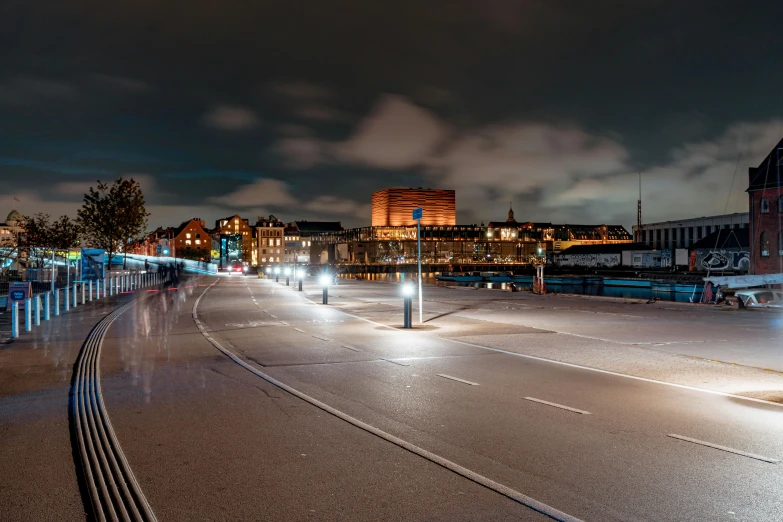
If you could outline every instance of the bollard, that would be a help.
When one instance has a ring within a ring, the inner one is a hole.
[[[407,329],[412,327],[412,322],[411,318],[412,314],[412,297],[415,290],[412,284],[403,283],[401,287],[401,292],[403,297],[404,309],[404,322],[403,327]]]
[[[110,294],[108,294],[112,296],[116,293],[115,288],[116,281],[116,277],[110,277]]]
[[[47,292],[45,293],[44,294],[44,320],[46,321],[50,320],[50,302],[51,292]]]
[[[302,279],[299,279],[298,284],[298,291],[302,292],[303,283]]]
[[[53,294],[53,309],[55,317],[60,315],[59,302],[59,296],[60,290],[56,288]]]
[[[64,311],[68,311],[70,306],[69,291],[68,287],[63,288],[63,293]]]
[[[31,321],[31,298],[27,297],[29,298],[25,298],[25,332],[30,332],[32,328]]]
[[[78,304],[77,284],[75,283],[73,284],[72,293],[72,308],[76,308]]]
[[[40,294],[36,294],[33,298],[34,308],[34,326],[40,326],[41,320],[41,299]]]
[[[86,302],[85,294],[86,288],[86,286],[83,281],[81,284],[81,303],[83,306]]]
[[[19,338],[19,331],[18,318],[19,312],[18,301],[14,301],[12,305],[12,313],[11,324],[12,338]]]
[[[289,281],[289,276],[286,276],[286,286],[290,286]]]
[[[328,305],[328,286],[324,285],[323,288],[323,292],[322,301],[324,305]]]
[[[92,280],[89,280],[88,285],[89,301],[91,302],[93,299],[93,287]]]

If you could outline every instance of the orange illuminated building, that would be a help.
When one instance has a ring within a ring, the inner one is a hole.
[[[372,226],[407,226],[416,224],[412,217],[412,211],[420,206],[423,210],[421,225],[441,225],[452,226],[456,224],[455,190],[400,188],[388,188],[377,192],[372,195]]]

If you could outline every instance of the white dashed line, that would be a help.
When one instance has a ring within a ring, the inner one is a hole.
[[[360,350],[356,348],[350,346],[344,345],[340,346],[342,347],[356,352],[360,352]]]
[[[316,335],[312,335],[312,337],[313,337],[320,340],[325,341],[331,341],[331,339],[323,337]]]
[[[692,438],[674,434],[669,434],[666,436],[673,438],[716,449],[754,459],[773,464],[779,462],[779,460],[735,449],[728,447],[707,442]]]
[[[395,364],[402,366],[410,366],[410,364],[390,359],[382,358],[380,358],[380,360]]]
[[[304,333],[304,331],[298,328],[294,328],[295,331],[302,333]]]
[[[478,385],[480,384],[465,380],[455,377],[443,374],[435,374],[438,376],[470,385],[475,386],[480,386]]]
[[[562,409],[576,413],[585,415],[589,415],[590,412],[570,407],[551,402],[543,400],[530,397],[524,397],[525,400],[531,401],[550,406]]]

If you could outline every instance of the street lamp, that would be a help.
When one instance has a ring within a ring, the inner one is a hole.
[[[404,302],[404,323],[403,327],[407,329],[411,327],[412,303],[412,296],[414,295],[415,291],[414,285],[406,283],[402,284],[401,292]]]
[[[331,276],[327,273],[325,273],[320,276],[319,280],[323,288],[323,304],[326,305],[328,304],[328,288],[331,282]]]
[[[274,270],[275,278],[275,282],[279,282],[280,267],[275,267]]]
[[[297,281],[298,279],[298,291],[302,291],[303,281],[304,271],[298,268],[294,270],[294,276]]]
[[[286,267],[284,270],[284,273],[286,277],[286,286],[290,286],[289,283],[289,277],[291,273],[291,271],[290,267]]]

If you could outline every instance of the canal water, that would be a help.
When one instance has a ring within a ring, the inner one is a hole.
[[[656,298],[665,301],[690,302],[700,302],[704,285],[697,283],[680,283],[662,280],[649,280],[594,277],[553,277],[545,280],[548,293],[557,293],[640,299],[650,300]],[[511,283],[475,282],[460,282],[440,281],[436,279],[437,273],[423,273],[423,281],[424,285],[445,286],[453,286],[495,289],[503,291],[509,290]],[[366,280],[400,283],[404,280],[416,281],[416,274],[392,273],[381,274],[358,274],[359,278]],[[525,291],[530,290],[532,282],[532,275],[515,283],[518,289]],[[351,279],[357,278],[357,274],[343,274],[340,278]]]

